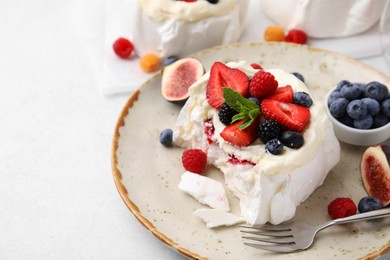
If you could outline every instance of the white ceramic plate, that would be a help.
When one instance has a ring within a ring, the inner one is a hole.
[[[343,226],[337,226],[326,229],[319,234],[313,246],[308,250],[288,255],[272,253],[244,246],[238,227],[230,227],[214,229],[208,229],[203,222],[192,215],[193,211],[203,206],[177,188],[181,175],[184,171],[181,164],[181,154],[183,150],[179,148],[166,148],[159,143],[159,136],[162,129],[173,127],[181,106],[167,102],[162,98],[160,91],[161,73],[159,73],[134,92],[125,105],[117,123],[113,141],[112,160],[113,173],[116,185],[121,196],[125,203],[138,220],[160,240],[189,258],[198,259],[208,258],[213,259],[325,259],[338,258],[357,259],[362,257],[370,259],[390,250],[390,218],[377,221],[361,222]],[[333,86],[342,79],[359,82],[365,82],[376,80],[390,86],[390,79],[379,72],[354,60],[334,53],[305,46],[282,43],[242,43],[216,47],[194,54],[193,57],[198,58],[208,70],[215,61],[234,61],[245,60],[261,64],[265,68],[281,68],[291,72],[299,72],[304,75],[306,83],[314,95],[320,98]],[[364,148],[342,144],[342,154],[340,163],[330,172],[324,184],[311,195],[308,200],[299,206],[294,220],[302,220],[310,224],[318,224],[328,220],[327,204],[336,197],[350,197],[357,203],[362,197],[367,195],[362,185],[359,168],[360,158]],[[222,181],[222,174],[211,166],[208,170],[210,176]],[[233,212],[239,212],[237,200],[229,194]]]

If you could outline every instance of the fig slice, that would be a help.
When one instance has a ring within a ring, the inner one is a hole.
[[[366,190],[369,195],[375,197],[381,201],[384,207],[390,204],[390,145],[378,144],[380,145],[372,146],[368,147],[363,154],[360,167],[363,184]]]
[[[162,78],[161,91],[162,95],[166,100],[176,102],[185,101],[189,95],[189,87],[204,75],[204,68],[201,62],[194,58],[184,58],[180,59],[164,68]]]

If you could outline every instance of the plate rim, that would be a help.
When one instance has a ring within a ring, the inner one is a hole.
[[[119,145],[120,133],[120,128],[125,125],[125,121],[130,109],[138,99],[142,89],[161,75],[164,69],[160,69],[131,93],[125,104],[121,110],[115,125],[111,149],[111,161],[112,173],[115,185],[121,198],[127,207],[133,214],[137,220],[159,240],[185,257],[192,259],[208,259],[207,257],[203,257],[192,251],[181,246],[156,228],[145,216],[143,216],[136,204],[128,197],[128,193],[126,188],[122,182],[123,175],[117,166],[118,162],[117,150]],[[343,59],[349,62],[354,63],[377,74],[390,82],[390,78],[386,75],[367,64],[360,62],[357,60],[339,53],[329,50],[312,46],[281,42],[240,42],[238,43],[224,44],[216,46],[196,52],[188,56],[195,58],[200,55],[204,55],[208,52],[237,47],[248,47],[252,46],[254,47],[266,45],[276,45],[283,46],[283,45],[296,48],[304,48],[310,51],[324,52]],[[387,244],[365,256],[360,257],[360,259],[372,260],[380,256],[390,252],[390,239]]]

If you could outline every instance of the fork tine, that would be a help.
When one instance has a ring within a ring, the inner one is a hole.
[[[288,237],[292,236],[292,232],[290,231],[268,231],[259,230],[255,231],[239,230],[243,233],[253,234],[258,235],[274,237]]]
[[[244,243],[245,245],[259,249],[261,249],[276,252],[288,253],[292,252],[300,250],[295,248],[289,245],[269,245],[250,243]]]
[[[278,244],[294,244],[294,239],[292,236],[286,237],[276,237],[278,238],[272,237],[256,237],[244,236],[241,238],[246,239],[253,240],[262,242]]]

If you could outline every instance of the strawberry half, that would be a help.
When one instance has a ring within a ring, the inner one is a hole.
[[[267,97],[267,99],[277,100],[278,101],[288,103],[292,103],[293,99],[293,90],[291,86],[290,85],[286,85],[286,86],[277,88],[273,95]]]
[[[211,68],[210,75],[206,91],[206,97],[209,103],[213,108],[218,109],[221,107],[224,102],[223,92],[222,89],[226,87],[230,88],[238,92],[244,97],[249,96],[249,79],[247,75],[243,72],[238,69],[231,68],[220,62],[215,62]]]
[[[301,132],[306,126],[310,119],[311,114],[309,109],[303,106],[291,103],[286,103],[275,100],[266,99],[261,102],[261,110],[263,114],[266,119],[272,119],[276,121],[281,125],[285,127],[290,130]]]
[[[253,142],[257,137],[257,135],[258,121],[256,120],[248,127],[242,130],[238,129],[239,126],[244,123],[244,120],[240,120],[224,128],[224,129],[220,134],[221,137],[226,141],[234,145],[239,146],[247,146]]]

